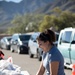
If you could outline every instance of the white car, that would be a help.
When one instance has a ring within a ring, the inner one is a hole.
[[[37,36],[39,36],[40,32],[34,32],[31,36],[28,44],[29,50],[29,54],[30,58],[33,58],[35,54],[37,57],[38,49],[38,44],[36,40]]]

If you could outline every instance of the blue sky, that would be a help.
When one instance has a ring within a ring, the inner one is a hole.
[[[9,1],[18,2],[23,1],[21,0],[5,0],[9,2]],[[3,0],[0,0],[1,1]]]

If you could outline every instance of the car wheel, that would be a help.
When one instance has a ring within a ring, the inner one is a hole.
[[[34,58],[32,57],[34,56],[31,52],[29,48],[29,54],[30,58]]]
[[[41,55],[38,59],[40,62],[42,59]]]
[[[6,45],[6,50],[7,50],[11,49],[7,46],[9,45]]]
[[[37,56],[39,61],[43,60],[42,59],[42,58],[39,52],[37,52]]]
[[[12,47],[10,48],[11,52],[15,52],[14,51]]]

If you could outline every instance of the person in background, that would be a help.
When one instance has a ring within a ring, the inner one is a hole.
[[[0,48],[0,60],[4,59],[4,54]]]
[[[54,43],[56,39],[55,34],[52,30],[48,29],[43,32],[41,32],[37,39],[37,41],[39,45],[39,47],[43,49],[42,61],[41,62],[39,69],[36,74],[37,75],[44,75],[45,70],[46,71],[46,75],[65,75],[64,68],[64,59],[62,55],[55,45],[54,45],[53,41]]]

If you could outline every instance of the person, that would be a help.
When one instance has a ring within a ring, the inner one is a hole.
[[[4,54],[0,48],[0,60],[4,59]]]
[[[37,37],[37,41],[39,45],[39,47],[43,49],[42,61],[41,62],[39,69],[36,74],[37,75],[44,75],[45,72],[46,74],[47,75],[65,75],[64,68],[64,59],[61,53],[54,44],[54,43],[56,39],[54,31],[53,31],[49,29],[45,30],[46,31],[39,33],[41,34]]]

